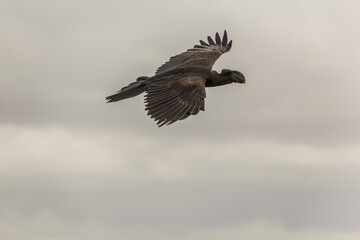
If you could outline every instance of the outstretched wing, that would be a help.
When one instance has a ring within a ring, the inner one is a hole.
[[[167,124],[171,124],[179,120],[185,119],[191,115],[195,115],[199,113],[200,110],[204,111],[204,100],[206,96],[204,80],[202,77],[190,76],[174,80],[168,81],[167,80],[152,82],[148,87],[147,93],[145,97],[146,109],[148,113],[157,123],[159,127]]]
[[[180,67],[187,67],[187,66],[208,68],[210,71],[216,60],[224,53],[230,51],[232,45],[232,41],[228,42],[227,34],[225,30],[222,40],[217,32],[215,36],[215,41],[208,35],[208,43],[204,42],[205,41],[200,40],[200,45],[196,45],[192,48],[187,50],[187,51],[180,54],[172,57],[164,64],[157,69],[156,73],[157,75]]]

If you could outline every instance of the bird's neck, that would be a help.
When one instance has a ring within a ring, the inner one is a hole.
[[[220,75],[215,71],[211,71],[211,73],[209,77],[206,82],[206,87],[214,87],[229,84],[233,82],[231,78],[224,77]]]

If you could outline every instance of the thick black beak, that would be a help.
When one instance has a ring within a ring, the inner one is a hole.
[[[234,75],[234,78],[235,82],[240,83],[244,83],[246,82],[245,77],[241,72],[236,71]]]

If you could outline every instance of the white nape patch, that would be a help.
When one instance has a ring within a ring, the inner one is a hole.
[[[222,73],[222,70],[217,70],[217,73],[220,74]]]

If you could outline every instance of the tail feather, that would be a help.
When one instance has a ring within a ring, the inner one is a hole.
[[[123,88],[116,93],[110,96],[106,97],[107,102],[116,102],[125,99],[137,96],[145,91],[145,81],[150,77],[138,77],[136,81]]]

